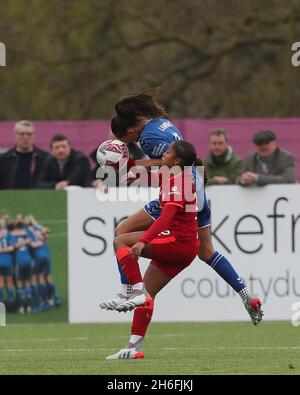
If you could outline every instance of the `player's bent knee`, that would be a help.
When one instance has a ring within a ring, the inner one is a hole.
[[[125,239],[123,235],[119,235],[121,236],[118,236],[114,239],[113,244],[115,251],[120,248],[126,246],[126,244]]]
[[[125,233],[125,227],[122,226],[122,224],[123,222],[115,228],[115,236],[117,237]]]
[[[213,256],[215,252],[213,248],[201,248],[201,246],[198,253],[198,257],[203,261],[206,262]]]
[[[7,279],[7,286],[11,288],[12,286],[13,288],[13,277],[12,279],[11,277]]]

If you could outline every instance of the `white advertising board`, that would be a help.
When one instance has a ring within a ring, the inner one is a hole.
[[[259,295],[263,301],[266,320],[277,320],[290,319],[292,315],[291,305],[300,300],[300,185],[275,185],[262,188],[245,189],[238,186],[209,187],[206,191],[211,203],[212,215],[212,238],[215,249],[223,254],[229,259],[252,293]],[[135,212],[150,200],[149,191],[143,188],[137,192],[132,190],[131,200],[115,201],[108,201],[109,194],[101,202],[94,189],[68,191],[69,284],[69,321],[74,323],[131,321],[132,313],[122,314],[100,310],[98,306],[101,301],[111,298],[119,289],[119,276],[113,250],[114,227],[123,218]],[[196,258],[193,264],[172,281],[168,285],[157,297],[154,317],[155,321],[229,321],[249,319],[239,297],[209,266]],[[143,272],[146,268],[149,261],[141,258],[140,263]],[[122,193],[111,189],[110,194]]]

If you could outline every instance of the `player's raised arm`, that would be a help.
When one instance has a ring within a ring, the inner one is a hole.
[[[161,166],[162,164],[162,160],[160,159],[143,159],[139,160],[135,160],[134,162],[136,166],[140,166],[147,167],[147,168],[152,167]]]

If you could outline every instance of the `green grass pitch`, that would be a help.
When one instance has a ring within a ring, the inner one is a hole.
[[[130,328],[129,324],[106,324],[72,325],[67,324],[67,248],[66,211],[66,193],[58,191],[35,191],[33,196],[32,191],[6,191],[0,193],[0,209],[8,209],[12,217],[18,213],[33,214],[45,225],[52,229],[49,244],[53,254],[53,277],[63,301],[61,308],[31,315],[7,314],[7,327],[0,327],[0,375],[11,374],[77,374],[114,375],[197,374],[300,374],[300,348],[299,341],[300,327],[293,327],[290,322],[264,322],[256,328],[250,323],[152,323],[145,344],[145,360],[105,361],[105,356],[117,351],[127,344]]]
[[[184,375],[223,374],[300,374],[300,356],[299,335],[300,327],[293,327],[290,322],[265,322],[256,328],[249,323],[153,323],[149,330],[145,345],[145,360],[105,361],[105,356],[119,350],[128,341],[129,324],[106,324],[72,325],[63,323],[57,324],[13,324],[0,328],[0,375],[11,374],[76,374],[113,375],[126,374],[131,375],[180,374]]]

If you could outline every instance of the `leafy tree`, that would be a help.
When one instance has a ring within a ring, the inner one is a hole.
[[[0,40],[7,46],[7,68],[0,68],[0,119],[106,119],[112,116],[114,103],[118,97],[131,92],[158,86],[162,86],[161,97],[172,117],[205,117],[298,116],[300,109],[299,69],[291,65],[291,46],[294,41],[300,41],[300,3],[296,0],[251,0],[190,0],[186,2],[178,0],[1,0]]]

